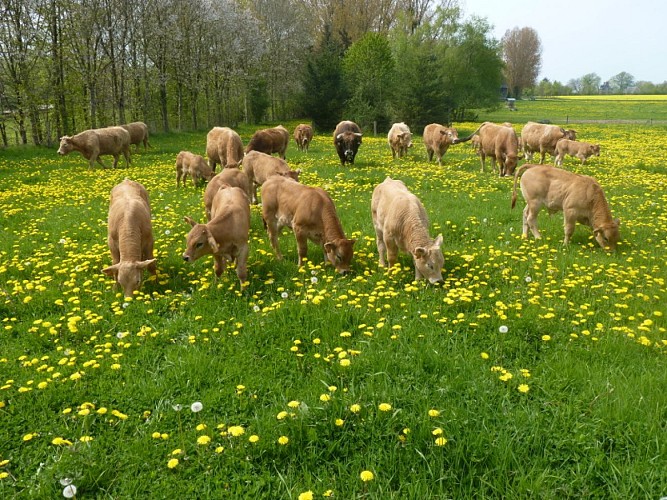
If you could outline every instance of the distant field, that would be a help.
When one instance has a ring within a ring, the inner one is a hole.
[[[561,124],[595,122],[623,122],[647,124],[662,124],[667,123],[667,96],[570,96],[556,98],[529,100],[520,100],[515,103],[516,111],[510,111],[504,103],[500,109],[492,111],[477,110],[479,121],[509,121],[513,123],[524,123],[528,121],[547,121]]]

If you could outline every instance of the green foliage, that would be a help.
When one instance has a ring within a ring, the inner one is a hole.
[[[387,37],[379,33],[369,32],[351,46],[346,52],[343,61],[343,67],[346,83],[350,93],[345,109],[346,117],[356,122],[363,128],[370,128],[375,121],[381,130],[387,130],[389,126],[389,104],[393,95],[394,70],[395,64]]]
[[[270,97],[268,91],[268,86],[265,79],[259,78],[259,79],[252,81],[249,87],[249,110],[252,123],[257,124],[262,121],[270,105]]]
[[[320,131],[333,130],[342,117],[347,95],[342,66],[342,48],[331,36],[327,30],[320,46],[314,50],[307,62],[302,80],[303,92],[301,96],[301,106],[306,116],[310,117],[315,128]]]

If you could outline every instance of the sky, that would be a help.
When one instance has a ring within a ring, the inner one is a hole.
[[[528,27],[535,29],[542,43],[542,66],[538,81],[545,78],[565,84],[570,80],[595,72],[603,82],[624,71],[631,74],[636,81],[667,82],[667,0],[576,0],[572,1],[544,0],[458,0],[465,18],[474,16],[486,18],[493,27],[492,34],[499,41],[508,29]]]

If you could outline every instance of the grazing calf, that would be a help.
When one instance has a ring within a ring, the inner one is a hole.
[[[194,187],[205,181],[209,181],[214,175],[209,166],[201,155],[197,155],[187,151],[182,151],[177,155],[176,164],[176,175],[177,187],[179,187],[182,179],[183,187],[185,187],[187,176],[191,178]]]
[[[521,176],[520,184],[522,193],[526,203],[523,213],[523,237],[527,238],[529,228],[536,239],[541,237],[537,224],[537,215],[542,207],[546,207],[549,213],[564,211],[564,244],[568,244],[574,230],[576,221],[592,228],[597,242],[604,249],[614,250],[620,238],[619,229],[619,219],[613,219],[603,191],[597,181],[591,177],[577,174],[554,167],[543,165],[525,164],[515,172],[511,208],[515,207],[517,196],[517,179]]]
[[[207,136],[206,153],[211,170],[215,172],[217,163],[221,165],[221,168],[230,167],[238,167],[241,163],[244,154],[242,141],[238,133],[227,127],[215,127],[208,132]]]
[[[327,192],[320,188],[305,186],[287,177],[276,175],[267,179],[261,188],[262,202],[262,214],[277,260],[283,259],[277,242],[281,227],[290,227],[293,231],[298,245],[298,263],[300,267],[307,256],[307,243],[308,239],[322,246],[325,260],[333,264],[338,273],[344,274],[349,272],[355,240],[346,238],[344,233],[333,202]]]
[[[92,169],[96,160],[105,169],[106,167],[99,156],[103,155],[112,155],[114,159],[113,168],[116,168],[120,154],[123,154],[126,161],[126,166],[129,166],[131,162],[130,155],[130,135],[128,131],[121,127],[107,127],[105,128],[87,130],[73,136],[65,136],[61,138],[58,154],[62,155],[66,155],[72,151],[79,151],[89,162],[89,169]]]
[[[246,195],[250,199],[251,193],[250,186],[247,175],[238,168],[224,168],[219,174],[215,175],[207,185],[204,195],[204,203],[208,222],[211,220],[211,211],[214,199],[216,194],[222,185],[225,184],[231,187],[239,187]]]
[[[157,271],[153,254],[153,247],[154,241],[152,232],[150,206],[147,192],[142,184],[126,179],[111,189],[110,204],[108,218],[108,243],[112,258],[112,265],[102,270],[105,274],[114,278],[116,283],[122,288],[125,296],[132,296],[134,292],[140,289],[142,278],[142,270],[147,269],[156,276]]]
[[[245,150],[246,154],[252,151],[258,151],[270,155],[277,152],[284,161],[289,141],[289,132],[281,124],[275,127],[256,131],[253,135]]]
[[[301,170],[292,171],[285,161],[258,151],[251,151],[245,157],[243,161],[243,168],[246,175],[252,191],[252,203],[257,205],[257,187],[263,185],[266,180],[271,176],[278,175],[289,177],[298,182]]]
[[[296,143],[299,150],[308,153],[309,145],[312,141],[313,137],[313,130],[311,126],[306,124],[298,124],[294,131],[294,139]]]
[[[581,160],[583,166],[589,157],[594,155],[599,157],[600,151],[600,145],[586,142],[574,141],[567,139],[560,139],[557,144],[555,150],[556,156],[554,162],[556,166],[562,166],[563,160],[566,155],[569,155],[577,158]]]
[[[149,136],[148,126],[143,122],[139,121],[137,122],[132,122],[128,124],[121,125],[130,135],[130,145],[136,144],[138,151],[139,147],[139,144],[143,143],[145,150],[150,144],[148,140]]]
[[[436,123],[433,123],[428,125],[424,128],[423,137],[424,144],[426,149],[429,162],[433,160],[433,156],[435,155],[439,165],[441,165],[442,159],[450,145],[458,143],[458,134],[456,129],[447,127]]]
[[[392,152],[393,159],[400,158],[406,154],[407,154],[408,148],[412,147],[412,135],[408,126],[404,122],[394,123],[388,133],[388,143]]]
[[[466,142],[478,134],[479,138],[479,148],[475,147],[477,153],[480,157],[481,171],[485,173],[485,160],[487,156],[491,158],[492,169],[496,172],[496,160],[499,164],[498,171],[499,176],[508,176],[512,174],[516,168],[519,157],[519,142],[516,133],[512,127],[506,124],[498,125],[488,122],[484,122],[470,136],[460,139],[456,139],[454,143]]]
[[[431,239],[428,232],[429,221],[426,212],[420,200],[412,193],[408,189],[402,181],[388,177],[375,188],[372,195],[371,207],[372,219],[376,234],[376,241],[379,257],[379,265],[385,267],[388,261],[390,268],[396,263],[399,250],[411,254],[413,258],[415,269],[415,280],[426,279],[431,283],[442,282],[442,270],[444,259],[441,247],[443,239],[442,235],[438,235],[435,240]]]
[[[188,262],[193,262],[205,255],[213,255],[215,272],[218,277],[225,271],[227,262],[236,261],[236,273],[242,288],[247,278],[247,259],[249,251],[248,245],[250,222],[250,211],[248,199],[242,189],[223,184],[215,194],[211,210],[211,220],[205,224],[197,224],[189,215],[184,218],[192,227],[187,236],[186,250],[183,254],[183,259]]]
[[[555,157],[555,152],[556,146],[559,140],[564,138],[572,140],[576,140],[576,131],[571,129],[567,130],[559,126],[532,122],[527,122],[523,127],[521,133],[523,148],[527,160],[531,162],[534,153],[539,152],[541,156],[540,163],[544,164],[546,152]]]

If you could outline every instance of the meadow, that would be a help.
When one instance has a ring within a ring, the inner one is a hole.
[[[579,139],[601,143],[602,154],[585,165],[568,157],[563,168],[596,177],[605,190],[614,217],[620,217],[622,241],[614,254],[599,249],[589,228],[578,225],[570,246],[562,246],[562,214],[539,216],[543,240],[521,239],[522,199],[510,210],[512,180],[482,171],[468,143],[450,147],[441,167],[427,162],[420,136],[406,158],[393,161],[385,137],[365,136],[354,166],[341,168],[329,135],[317,135],[309,153],[299,153],[292,141],[286,155],[291,167],[302,169],[302,183],[323,186],[332,195],[347,236],[357,238],[351,276],[340,276],[323,263],[322,251],[310,243],[308,263],[299,270],[293,234],[285,231],[280,241],[285,260],[274,259],[257,207],[252,207],[248,287],[242,292],[232,268],[216,280],[211,257],[188,264],[181,259],[189,226],[183,216],[204,220],[203,188],[176,188],[174,159],[181,148],[204,154],[206,132],[152,135],[152,148],[135,152],[131,168],[87,170],[87,162],[77,153],[58,158],[55,148],[14,148],[0,152],[0,495],[6,498],[252,498],[658,498],[667,495],[667,268],[667,129],[666,125],[578,123]],[[402,254],[398,268],[379,269],[370,211],[371,190],[388,175],[402,180],[422,199],[431,220],[431,236],[444,235],[444,284],[415,283],[411,257]],[[150,192],[158,271],[133,298],[124,298],[100,270],[111,263],[106,241],[106,220],[110,188],[127,176],[142,183]],[[532,119],[541,119],[540,101],[518,105],[522,114],[535,105]],[[456,124],[460,137],[472,132],[479,123]],[[596,102],[587,102],[588,114],[604,113]],[[254,128],[238,129],[246,143]],[[502,120],[503,109],[482,119]]]

